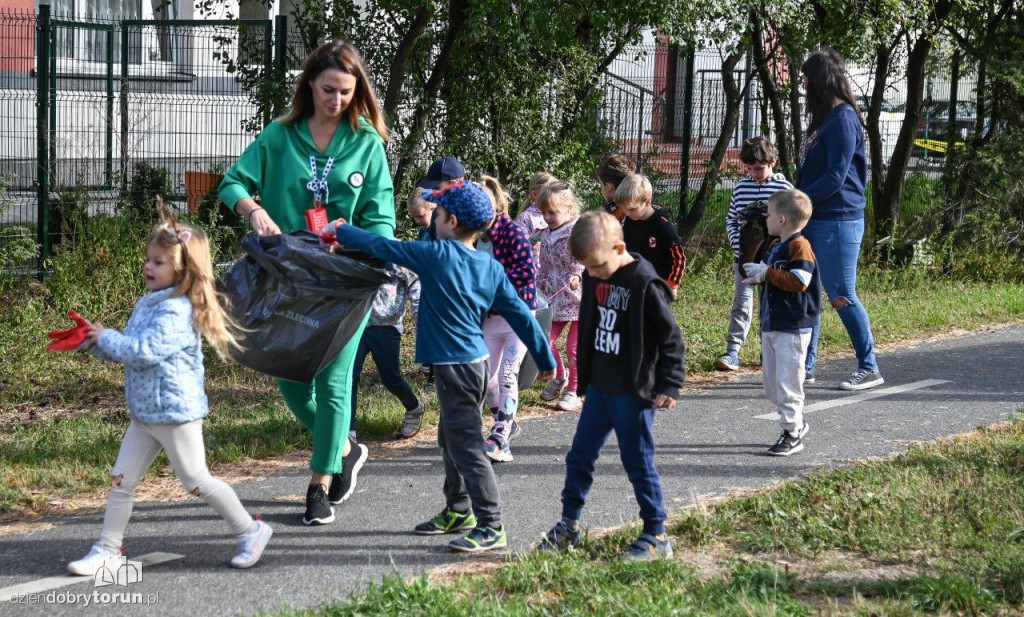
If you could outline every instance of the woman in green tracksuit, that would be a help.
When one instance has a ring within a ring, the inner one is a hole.
[[[366,231],[390,238],[394,236],[395,216],[392,182],[383,144],[389,135],[359,52],[349,44],[336,41],[319,46],[307,59],[297,83],[290,113],[272,122],[244,152],[220,185],[220,197],[263,236],[307,228],[306,211],[318,206],[326,207],[326,221],[341,217]],[[304,524],[326,524],[334,521],[334,505],[343,502],[355,487],[355,475],[366,458],[366,447],[348,439],[352,374],[355,355],[366,319],[339,356],[309,383],[277,382],[289,409],[313,433],[312,474],[307,494]],[[259,194],[259,204],[251,197]]]

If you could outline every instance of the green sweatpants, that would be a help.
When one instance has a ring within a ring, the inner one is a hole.
[[[311,383],[302,383],[278,379],[278,386],[288,407],[296,417],[313,435],[313,446],[310,467],[315,474],[328,474],[341,473],[343,449],[350,429],[352,372],[360,340],[369,318],[369,312],[338,357],[317,374]]]

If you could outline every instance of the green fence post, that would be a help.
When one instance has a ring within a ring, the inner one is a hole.
[[[274,50],[273,31],[273,22],[267,19],[264,25],[264,59],[265,77],[272,75],[274,71],[273,54]],[[264,109],[263,118],[263,123],[264,127],[269,125],[274,116],[272,106],[268,106]]]
[[[275,52],[274,57],[276,74],[275,77],[281,84],[286,80],[287,72],[288,27],[288,19],[286,15],[279,15],[275,17]],[[284,111],[275,97],[274,112],[274,117],[279,115]]]
[[[127,193],[129,172],[128,168],[129,160],[128,150],[129,146],[129,103],[128,99],[130,90],[129,83],[129,26],[121,21],[120,28],[121,39],[120,44],[121,49],[120,94],[119,100],[120,118],[120,169],[121,177],[120,181],[122,194]]]
[[[692,137],[694,71],[694,51],[691,46],[687,51],[685,63],[684,88],[682,141],[681,164],[681,181],[678,220],[683,220],[687,214],[687,209],[690,163],[690,149]]]
[[[106,32],[106,61],[107,65],[106,78],[106,115],[104,181],[106,188],[112,188],[113,184],[112,156],[113,150],[113,107],[114,95],[113,76],[114,30],[112,26]]]
[[[36,45],[37,67],[37,116],[36,121],[37,135],[37,242],[39,246],[38,275],[40,279],[44,278],[45,264],[49,256],[49,201],[50,179],[49,109],[50,103],[50,59],[52,30],[51,17],[51,8],[49,4],[40,4],[37,19],[37,36]]]

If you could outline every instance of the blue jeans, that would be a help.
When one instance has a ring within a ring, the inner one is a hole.
[[[562,495],[562,517],[574,520],[580,520],[586,497],[592,487],[595,464],[605,443],[614,429],[618,441],[621,461],[633,486],[645,532],[657,535],[664,532],[665,513],[659,473],[655,465],[655,444],[652,430],[656,411],[635,394],[605,395],[590,386],[587,391],[571,448],[566,458],[566,480]]]
[[[850,337],[858,360],[858,368],[870,371],[878,370],[869,318],[865,309],[856,294],[857,267],[864,230],[864,219],[846,221],[824,220],[810,220],[802,232],[810,243],[817,259],[822,285],[830,301],[837,309],[838,314]],[[805,365],[807,373],[815,369],[820,331],[820,314],[813,328]]]

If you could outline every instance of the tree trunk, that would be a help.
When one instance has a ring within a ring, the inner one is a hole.
[[[469,20],[471,9],[468,0],[452,0],[449,13],[449,23],[444,41],[435,60],[430,76],[424,86],[422,97],[417,103],[408,136],[401,142],[401,150],[394,177],[394,185],[397,191],[402,190],[406,176],[415,159],[415,155],[424,137],[424,129],[436,102],[437,96],[451,66],[452,53]]]
[[[778,85],[769,65],[774,58],[774,52],[770,55],[766,54],[764,36],[764,25],[762,20],[756,12],[751,11],[749,17],[752,30],[752,39],[751,48],[757,74],[765,96],[769,103],[776,132],[775,142],[778,150],[779,168],[790,177],[794,169],[787,133],[787,126],[783,106],[782,97]]]
[[[881,219],[876,213],[897,211],[900,203],[904,186],[904,180],[922,111],[921,106],[923,99],[926,62],[933,47],[934,30],[949,16],[953,6],[953,0],[937,0],[929,19],[929,23],[918,36],[909,54],[907,66],[907,87],[906,114],[890,162],[883,188],[874,206],[876,214],[876,234],[887,234],[892,230],[888,226],[893,221]]]
[[[871,175],[871,187],[874,216],[874,229],[877,238],[882,238],[889,234],[885,231],[894,228],[896,221],[891,205],[883,202],[882,189],[886,182],[887,172],[879,123],[882,102],[886,88],[886,79],[888,75],[892,58],[892,48],[879,44],[876,48],[876,63],[874,73],[874,79],[867,118],[867,127]],[[897,36],[897,44],[901,35]]]
[[[792,51],[787,51],[787,60],[790,84],[789,90],[790,122],[791,127],[790,134],[792,140],[794,156],[794,173],[790,178],[796,183],[798,167],[800,163],[799,159],[803,138],[803,130],[799,83],[800,79],[800,61]]]
[[[402,86],[404,86],[407,70],[408,60],[419,40],[436,11],[437,5],[433,2],[428,2],[422,6],[411,22],[396,51],[390,67],[386,90],[383,103],[383,111],[386,118],[391,121],[400,103]]]
[[[735,52],[726,57],[722,62],[721,71],[726,108],[722,126],[708,163],[706,172],[697,195],[692,205],[685,214],[679,217],[677,225],[682,244],[687,244],[692,237],[705,212],[711,194],[718,184],[722,164],[738,122],[742,93],[749,85],[749,75],[745,87],[741,90],[735,79],[734,70],[742,56],[741,52]]]

